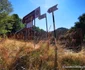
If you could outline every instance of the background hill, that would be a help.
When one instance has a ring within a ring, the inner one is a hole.
[[[69,29],[63,27],[59,27],[61,28],[56,29],[56,37],[58,40],[59,36],[60,36],[65,34]],[[52,31],[51,33],[53,37],[54,32]]]
[[[61,28],[56,29],[56,37],[58,40],[59,36],[64,35],[65,35],[65,34],[69,29],[63,27],[59,27]],[[47,32],[42,29],[41,29],[38,27],[34,27],[33,31],[34,31],[38,34],[39,34],[40,37],[45,38],[46,38],[46,36]],[[51,34],[51,37],[53,37],[54,33],[54,31],[52,31],[47,34]]]

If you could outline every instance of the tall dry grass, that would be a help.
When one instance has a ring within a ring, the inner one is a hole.
[[[14,39],[15,40],[7,39],[6,40],[0,43],[0,70],[4,70],[2,69],[7,70],[54,70],[54,63],[55,55],[54,46],[48,43],[48,41],[42,41],[36,44],[35,48],[34,45],[33,41],[30,42],[18,41]],[[81,52],[76,53],[69,50],[63,49],[61,45],[57,44],[56,44],[58,48],[58,69],[61,70],[80,70],[80,68],[74,69],[76,68],[72,68],[70,69],[68,68],[66,69],[62,67],[66,66],[84,66],[85,64],[85,52],[84,47]]]

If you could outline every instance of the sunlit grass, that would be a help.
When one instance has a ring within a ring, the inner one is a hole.
[[[54,68],[54,61],[55,55],[54,48],[56,48],[52,45],[49,45],[47,41],[45,42],[42,41],[37,44],[36,45],[34,48],[34,44],[31,40],[31,42],[27,42],[14,40],[7,39],[1,43],[0,44],[0,69],[10,70],[19,69],[21,70],[22,68],[30,70],[40,70],[38,69],[45,70],[53,70]],[[76,53],[68,50],[67,51],[61,47],[61,45],[56,44],[58,48],[58,68],[61,70],[79,70],[77,69],[73,69],[75,68],[70,69],[66,69],[62,67],[65,66],[77,66],[77,65],[81,66],[85,66],[85,52],[84,47],[80,52]]]

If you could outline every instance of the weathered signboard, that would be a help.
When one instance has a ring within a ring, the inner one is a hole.
[[[44,14],[39,16],[38,19],[40,20],[44,18],[46,18],[46,13]]]
[[[50,8],[49,8],[47,12],[50,13],[56,10],[58,10],[57,5],[59,4],[56,4],[56,5]]]
[[[39,17],[41,13],[40,12],[40,8],[39,6],[36,10],[35,8],[35,18]]]
[[[32,21],[36,18],[40,16],[40,7],[38,7],[38,8],[34,10],[30,13],[28,14],[24,17],[23,18],[22,22],[24,23],[28,23]]]

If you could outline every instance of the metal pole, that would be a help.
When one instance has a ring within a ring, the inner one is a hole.
[[[25,24],[25,30],[26,28],[25,33],[25,42],[27,39],[27,27],[26,29],[27,24]]]
[[[35,47],[35,18],[34,20],[34,49]]]
[[[47,14],[46,16],[46,25],[47,35],[47,39],[48,37],[48,29],[47,18]]]
[[[57,67],[58,66],[57,61],[57,51],[56,40],[56,36],[55,25],[54,12],[52,12],[53,22],[54,34],[55,47],[55,55],[54,66],[54,70],[58,70]]]

